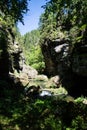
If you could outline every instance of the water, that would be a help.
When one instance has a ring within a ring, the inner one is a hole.
[[[50,91],[46,90],[42,90],[39,95],[39,96],[43,97],[44,96],[52,96],[52,93]]]

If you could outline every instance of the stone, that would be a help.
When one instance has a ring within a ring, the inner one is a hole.
[[[55,75],[58,75],[59,77],[59,82],[61,82],[61,84],[68,92],[71,96],[77,96],[86,95],[87,97],[87,89],[86,85],[87,79],[87,46],[84,42],[84,44],[80,43],[77,43],[73,46],[70,44],[68,40],[64,39],[55,39],[54,41],[50,40],[44,41],[44,43],[42,45],[42,52],[43,54],[46,67],[44,73],[48,75],[50,77],[55,77]],[[55,82],[55,78],[52,79],[54,80],[47,83],[49,84],[45,86],[48,88],[50,88],[47,86],[56,86],[52,83]]]
[[[42,74],[43,75],[37,75],[35,79],[35,80],[44,81],[48,81],[48,77],[47,76]]]
[[[22,71],[19,75],[20,81],[24,87],[25,86],[29,84],[29,82],[28,75],[26,73],[22,73]]]
[[[60,77],[57,75],[53,77],[49,80],[51,81],[57,85],[57,88],[60,84]]]
[[[59,40],[55,40],[51,41],[49,40],[42,45],[42,51],[44,58],[46,67],[45,70],[47,74],[51,76],[52,74],[52,76],[55,75],[63,75],[63,73],[69,69],[70,65],[70,59],[71,47],[69,43],[68,44],[67,40],[61,39]]]
[[[22,72],[27,74],[28,75],[28,79],[32,79],[36,78],[36,77],[38,74],[38,72],[33,68],[24,64],[23,67],[23,68]]]

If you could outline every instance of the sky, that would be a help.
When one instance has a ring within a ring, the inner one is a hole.
[[[30,0],[29,3],[29,5],[28,6],[30,11],[27,11],[29,12],[25,15],[24,16],[24,25],[21,25],[23,24],[19,22],[18,25],[19,30],[22,36],[23,35],[27,33],[27,32],[31,32],[30,31],[38,28],[38,25],[40,16],[44,11],[44,9],[40,7],[43,5],[45,5],[46,1],[47,0]]]

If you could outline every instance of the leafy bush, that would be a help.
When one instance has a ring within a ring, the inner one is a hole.
[[[9,129],[10,130],[14,129],[17,130],[21,130],[19,129],[26,130],[49,130],[47,129],[54,130],[86,130],[87,128],[87,105],[83,104],[82,102],[78,103],[74,102],[66,102],[66,100],[64,98],[58,99],[46,97],[43,99],[34,99],[26,98],[28,99],[22,98],[20,98],[16,101],[12,101],[12,99],[8,100],[6,99],[2,99],[0,103],[0,124],[2,129],[5,130]],[[6,108],[5,106],[4,104],[6,104]]]
[[[73,129],[78,130],[86,130],[87,128],[87,122],[85,121],[83,116],[81,115],[82,116],[78,115],[75,119],[72,120],[72,129],[75,130]]]

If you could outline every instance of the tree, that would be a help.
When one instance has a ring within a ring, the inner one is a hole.
[[[31,46],[36,46],[39,42],[40,37],[40,33],[38,29],[37,30],[33,30],[30,32],[26,33],[23,37],[24,40],[23,41],[24,46],[26,49],[27,51],[27,48],[29,52],[29,48],[33,47]]]
[[[40,71],[40,74],[43,70],[45,66],[41,50],[40,45],[40,33],[38,29],[37,30],[33,30],[30,32],[26,33],[23,37],[23,45],[26,61],[26,63],[31,66],[38,70],[39,73]]]
[[[23,16],[28,10],[28,1],[26,0],[2,0],[4,1],[1,0],[0,3],[0,16],[4,17],[2,18],[6,20],[8,19],[8,18],[15,21],[14,22],[14,23],[18,23],[16,22],[21,21],[23,24]],[[4,7],[3,5],[4,3]]]
[[[49,0],[51,1],[47,2],[45,6],[43,6],[43,7],[45,11],[41,16],[40,19],[40,27],[42,38],[42,39],[47,38],[52,39],[58,37],[58,35],[59,31],[63,32],[63,33],[68,35],[68,37],[70,40],[74,38],[74,42],[73,40],[72,42],[74,43],[79,42],[85,42],[87,37],[87,18],[86,20],[87,16],[87,1],[85,0],[84,1],[78,0]],[[74,37],[73,36],[72,34],[74,34]],[[57,35],[54,35],[55,34]]]
[[[12,49],[13,51],[13,45],[15,40],[16,32],[16,28],[15,28],[17,24],[18,21],[21,21],[23,24],[23,18],[24,14],[28,11],[28,0],[0,0],[0,74],[2,78],[3,76],[3,78],[8,76],[9,71],[13,72],[14,60],[13,55],[12,57],[12,52],[8,50]]]

